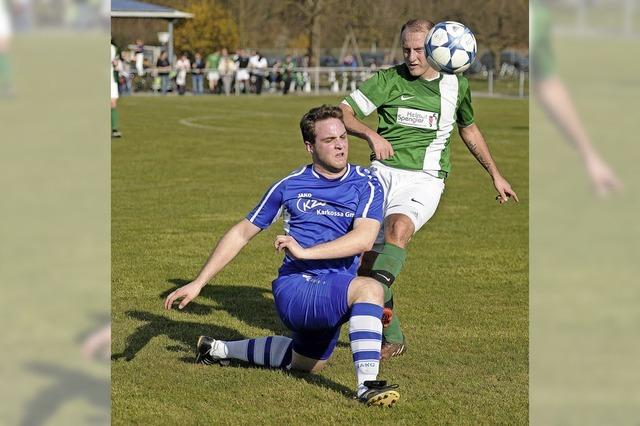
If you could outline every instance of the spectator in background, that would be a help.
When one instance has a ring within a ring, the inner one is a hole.
[[[178,88],[179,95],[184,95],[186,90],[186,82],[187,74],[191,67],[191,65],[186,53],[183,53],[179,60],[176,63],[176,84]]]
[[[144,64],[144,45],[141,39],[136,40],[135,55],[135,66],[137,75],[141,77],[145,75]]]
[[[131,66],[129,60],[128,61],[129,56],[127,53],[121,52],[119,56],[116,58],[117,64],[116,70],[118,74],[119,92],[121,96],[130,95],[131,93],[131,79],[132,81]]]
[[[229,54],[226,48],[222,48],[221,55],[218,70],[223,86],[225,95],[229,95],[231,91],[231,87],[233,79],[236,69],[235,63]]]
[[[349,54],[343,58],[343,64],[342,62],[343,67],[349,68],[353,68],[357,67],[357,63],[353,55]]]
[[[219,69],[220,57],[220,53],[217,49],[215,52],[208,55],[207,60],[207,68],[208,70],[207,77],[209,84],[209,89],[211,94],[215,94],[218,87],[218,82],[220,78]]]
[[[192,68],[192,91],[195,95],[199,95],[203,94],[203,81],[204,77],[203,73],[206,65],[200,53],[196,53],[194,60],[191,66]]]
[[[169,75],[171,70],[170,63],[168,59],[167,51],[162,51],[156,63],[156,71],[161,80],[161,92],[165,96],[169,89]]]
[[[280,60],[276,58],[268,77],[269,83],[269,88],[272,93],[279,89],[281,84],[282,78],[281,68],[282,64]]]
[[[243,93],[247,93],[249,84],[250,76],[248,70],[249,58],[245,54],[243,49],[239,49],[234,57],[234,61],[236,65],[237,72],[236,77],[236,84]]]
[[[281,77],[283,82],[283,95],[287,95],[289,91],[292,84],[293,78],[295,71],[295,65],[292,59],[291,55],[287,55],[284,62],[280,66]]]
[[[255,84],[256,94],[259,95],[261,94],[263,84],[266,71],[268,67],[268,63],[266,58],[261,55],[259,51],[255,51],[254,55],[250,58],[249,63],[249,68],[251,72],[255,78]]]

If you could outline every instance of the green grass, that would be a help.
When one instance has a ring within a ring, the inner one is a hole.
[[[271,243],[281,223],[260,234],[184,311],[163,311],[162,302],[167,293],[194,277],[220,235],[253,207],[268,185],[309,159],[301,144],[297,124],[302,113],[320,103],[338,103],[339,98],[284,97],[123,98],[119,105],[124,139],[112,141],[112,317],[113,321],[112,416],[113,424],[444,424],[526,424],[528,416],[528,108],[527,101],[476,99],[476,114],[500,167],[521,197],[520,205],[497,206],[490,180],[456,136],[453,146],[453,171],[437,214],[412,241],[406,266],[395,286],[395,299],[409,344],[407,355],[382,365],[380,377],[400,384],[401,400],[394,409],[384,411],[363,407],[344,394],[354,388],[354,373],[345,332],[327,369],[319,375],[311,376],[240,366],[223,368],[193,365],[194,344],[200,333],[228,339],[287,333],[273,309],[270,285],[282,258],[273,253]],[[351,138],[351,162],[368,165],[366,143]]]
[[[511,78],[506,78],[500,79],[496,77],[494,79],[494,84],[493,91],[496,96],[520,96],[519,89],[519,75]],[[470,86],[473,94],[488,93],[489,91],[489,86],[486,78],[469,78]],[[527,76],[524,83],[524,96],[529,97],[529,77]]]

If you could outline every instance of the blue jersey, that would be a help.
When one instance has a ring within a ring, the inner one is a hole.
[[[245,218],[263,230],[278,219],[279,215],[283,214],[285,232],[292,237],[304,248],[335,240],[352,230],[356,218],[368,218],[382,221],[383,192],[377,178],[366,169],[348,163],[346,173],[340,178],[332,180],[326,178],[316,172],[311,165],[304,166],[271,186],[260,202]],[[359,263],[359,256],[352,256],[345,258],[318,260],[297,260],[286,255],[278,274],[306,273],[312,275],[340,272],[345,272],[356,275]]]

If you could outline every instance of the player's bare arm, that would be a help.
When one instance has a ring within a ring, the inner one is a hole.
[[[375,154],[377,160],[384,160],[394,155],[393,149],[391,145],[386,139],[357,119],[353,110],[347,103],[341,103],[340,107],[344,115],[343,120],[348,133],[349,134],[360,138],[366,140],[371,149]]]
[[[259,227],[250,222],[246,218],[235,225],[221,238],[207,261],[204,265],[196,278],[191,282],[179,288],[167,296],[164,305],[165,309],[171,309],[174,301],[182,299],[178,309],[183,308],[192,300],[199,295],[202,288],[229,263],[233,260],[246,244],[256,235],[262,230]]]
[[[493,181],[494,186],[499,195],[497,199],[501,204],[506,203],[511,196],[516,202],[520,201],[507,180],[500,173],[491,155],[487,144],[480,130],[475,123],[469,126],[460,128],[459,133],[462,139],[469,150],[490,175]]]
[[[537,82],[535,89],[539,101],[553,120],[562,130],[569,140],[576,148],[583,158],[583,162],[591,179],[594,189],[598,195],[603,196],[623,189],[623,185],[614,172],[598,153],[592,143],[576,110],[566,86],[559,77],[554,76]]]
[[[334,259],[358,255],[372,248],[379,230],[381,224],[377,220],[364,218],[360,218],[355,220],[354,226],[352,230],[338,239],[328,242],[319,244],[305,249],[301,247],[293,237],[286,235],[278,235],[274,243],[276,250],[281,251],[285,249],[293,256],[298,259]]]

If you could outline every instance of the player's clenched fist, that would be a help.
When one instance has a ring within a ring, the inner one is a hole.
[[[285,249],[286,249],[289,254],[295,258],[302,259],[304,258],[305,249],[301,247],[297,241],[293,237],[286,235],[278,235],[275,240],[274,244],[277,251],[280,252]]]
[[[378,160],[386,160],[394,155],[394,151],[392,145],[383,137],[375,133],[370,135],[368,139],[368,144]]]

